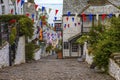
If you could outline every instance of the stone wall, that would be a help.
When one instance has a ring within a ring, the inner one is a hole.
[[[17,51],[17,53],[15,57],[15,65],[18,64],[25,63],[25,36],[23,36],[19,38],[18,46]]]
[[[39,60],[41,57],[41,49],[40,49],[36,51],[35,50],[34,56],[34,60]]]
[[[110,59],[108,60],[110,60],[109,63],[109,74],[117,80],[120,80],[120,66],[117,64],[116,64],[114,60]]]
[[[0,49],[0,68],[7,66],[9,66],[9,45],[8,42],[5,46]]]

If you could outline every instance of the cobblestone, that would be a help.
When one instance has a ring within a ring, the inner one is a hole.
[[[42,59],[38,61],[34,61],[32,62],[19,65],[11,67],[3,68],[5,69],[0,69],[0,80],[115,80],[110,76],[106,74],[98,73],[97,73],[90,69],[88,64],[85,62],[78,62],[77,59],[53,59],[45,58],[47,59]]]

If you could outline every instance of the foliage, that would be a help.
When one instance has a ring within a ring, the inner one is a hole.
[[[93,51],[92,52],[94,55],[94,61],[98,68],[99,66],[100,70],[102,68],[104,68],[105,71],[109,70],[108,69],[109,58],[111,54],[116,52],[120,52],[120,35],[119,37],[120,33],[120,18],[112,18],[111,20],[111,24],[112,25],[108,26],[99,25],[95,27],[91,27],[93,28],[91,29],[89,34],[90,38],[88,42]]]
[[[78,38],[76,42],[82,45],[84,44],[84,42],[88,41],[89,37],[90,36],[84,35],[82,35],[79,39]]]
[[[35,47],[33,43],[27,43],[25,47],[25,55],[27,62],[29,60],[33,60]]]
[[[20,28],[20,34],[22,34],[26,36],[27,37],[31,38],[33,35],[33,30],[34,32],[33,27],[33,23],[31,19],[27,18],[22,18],[19,20]]]
[[[52,45],[48,45],[46,48],[46,52],[50,52],[52,50],[53,46]]]
[[[16,27],[12,27],[10,37],[10,41],[9,41],[11,45],[13,44],[16,38],[17,30],[16,32]]]

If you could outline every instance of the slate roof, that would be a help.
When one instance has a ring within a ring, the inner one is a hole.
[[[66,15],[69,10],[71,13],[72,14],[78,13],[79,14],[85,11],[87,12],[85,13],[92,13],[92,11],[90,12],[85,10],[88,9],[95,7],[93,8],[95,8],[94,11],[95,11],[94,14],[99,13],[103,13],[102,11],[103,11],[103,10],[100,11],[98,11],[98,8],[102,7],[101,8],[105,6],[93,6],[91,4],[91,6],[86,2],[90,0],[63,0],[63,16],[65,13]],[[105,12],[105,9],[104,12],[105,13],[114,12],[112,13],[116,12],[120,12],[115,6],[120,6],[120,0],[109,0],[110,3],[108,4],[106,4],[108,5],[104,7],[107,8]],[[113,5],[111,10],[109,7],[111,5],[114,4],[114,7]],[[113,4],[110,4],[111,2]],[[110,10],[112,11],[109,11]],[[110,12],[107,12],[108,11]]]

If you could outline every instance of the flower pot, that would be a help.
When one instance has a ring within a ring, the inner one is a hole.
[[[63,52],[59,52],[58,51],[57,56],[58,59],[62,59],[63,58],[62,53]]]

